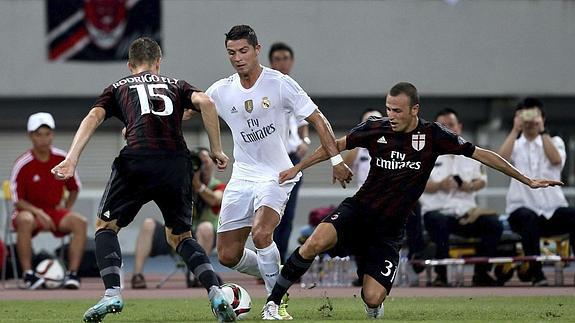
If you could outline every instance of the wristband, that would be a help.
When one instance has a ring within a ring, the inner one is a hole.
[[[311,143],[311,141],[309,137],[305,137],[302,139],[305,144],[310,145]]]
[[[341,155],[339,154],[338,154],[334,156],[330,158],[330,159],[332,166],[335,166],[343,162],[343,159]]]
[[[200,193],[204,192],[207,188],[208,187],[204,184],[202,184],[198,190],[198,193]]]

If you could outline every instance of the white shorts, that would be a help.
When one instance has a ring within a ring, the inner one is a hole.
[[[296,183],[287,183],[280,186],[277,181],[256,182],[237,179],[231,179],[226,186],[223,196],[221,208],[219,216],[219,223],[217,232],[224,232],[252,226],[256,210],[262,206],[266,206],[271,208],[277,212],[281,219],[290,194]]]

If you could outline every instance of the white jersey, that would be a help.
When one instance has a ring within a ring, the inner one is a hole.
[[[432,211],[439,211],[443,213],[457,216],[461,216],[465,214],[473,208],[477,207],[476,200],[476,192],[466,192],[455,187],[447,192],[440,190],[434,193],[423,193],[420,198],[422,209],[422,214]],[[434,182],[439,182],[450,176],[458,175],[463,181],[468,182],[477,179],[487,182],[487,176],[484,168],[481,163],[473,159],[458,155],[442,155],[437,158],[429,179]]]
[[[295,116],[291,115],[290,116],[288,120],[289,124],[288,142],[287,145],[288,149],[288,153],[291,154],[296,152],[299,145],[301,145],[303,141],[300,137],[298,132],[299,128],[299,126]]]
[[[318,108],[304,90],[290,77],[272,69],[262,66],[263,70],[254,85],[248,89],[243,88],[237,73],[213,83],[206,92],[214,101],[219,115],[228,125],[231,129],[234,142],[234,161],[232,179],[239,179],[251,181],[262,181],[277,180],[280,172],[293,166],[288,156],[287,145],[289,133],[289,124],[288,119],[292,114],[300,123]],[[300,174],[294,180],[299,180]]]
[[[353,174],[357,181],[357,187],[360,188],[364,183],[369,173],[371,157],[369,153],[368,149],[362,147],[358,147],[358,152],[355,159],[352,164]]]
[[[551,137],[552,142],[558,151],[562,162],[558,165],[552,165],[545,153],[543,146],[543,140],[541,135],[530,141],[523,134],[515,141],[510,160],[513,165],[520,171],[527,176],[533,178],[547,178],[555,180],[561,180],[561,173],[566,161],[566,151],[564,141],[558,136]],[[521,207],[526,207],[543,216],[548,219],[552,217],[556,209],[560,207],[567,207],[568,203],[560,186],[532,189],[512,178],[511,180],[506,200],[506,212],[510,213]]]

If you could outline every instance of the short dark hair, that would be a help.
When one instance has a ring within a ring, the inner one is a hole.
[[[251,27],[247,25],[236,25],[231,28],[228,33],[225,34],[225,43],[226,47],[229,40],[235,40],[246,39],[248,43],[254,47],[259,44],[257,38],[255,31]]]
[[[406,82],[400,82],[395,85],[390,89],[389,94],[391,96],[395,97],[401,94],[404,94],[409,97],[410,101],[410,107],[412,107],[417,104],[419,104],[419,95],[417,89],[413,84]]]
[[[446,116],[452,114],[459,120],[459,116],[457,112],[453,109],[449,108],[445,108],[441,110],[436,114],[435,120],[442,116]]]
[[[544,106],[543,102],[539,99],[534,97],[527,97],[517,104],[515,112],[516,111],[527,109],[536,108],[540,109],[541,115],[544,119],[545,117],[545,113]]]
[[[162,57],[162,52],[160,47],[158,43],[154,40],[148,37],[140,37],[133,41],[130,46],[128,55],[128,59],[129,63],[133,66],[138,66],[142,64],[149,64],[153,63],[158,59]]]
[[[285,51],[289,52],[292,59],[294,58],[294,54],[292,48],[288,45],[286,43],[280,42],[276,42],[271,45],[268,55],[268,59],[270,63],[272,60],[273,53],[277,51]]]

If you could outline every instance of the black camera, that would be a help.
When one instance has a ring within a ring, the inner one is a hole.
[[[458,175],[454,175],[453,178],[454,179],[458,186],[459,187],[461,187],[463,183],[463,182],[462,178]]]

